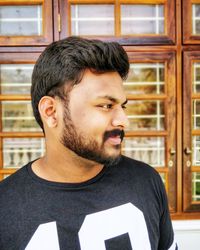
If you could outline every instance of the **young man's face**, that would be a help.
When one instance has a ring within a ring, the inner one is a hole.
[[[128,121],[124,111],[126,100],[126,96],[123,89],[122,79],[117,72],[112,72],[100,74],[95,74],[88,70],[87,70],[79,84],[74,86],[69,95],[69,102],[65,108],[64,106],[63,128],[61,140],[62,144],[80,156],[98,163],[111,165],[117,163],[120,157],[120,148],[123,137],[123,130],[128,125]]]

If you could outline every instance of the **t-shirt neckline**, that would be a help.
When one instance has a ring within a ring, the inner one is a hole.
[[[103,177],[103,176],[107,171],[108,168],[110,168],[112,167],[104,166],[102,169],[97,175],[90,179],[83,182],[77,183],[73,183],[57,182],[44,179],[35,174],[33,170],[32,169],[32,163],[34,162],[31,162],[27,164],[27,169],[28,173],[31,177],[33,179],[39,183],[51,187],[49,186],[53,187],[64,188],[68,189],[68,188],[72,189],[76,189],[84,187],[90,185],[94,183],[98,180]]]

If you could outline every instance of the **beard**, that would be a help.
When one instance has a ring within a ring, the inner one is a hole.
[[[78,132],[71,118],[70,111],[69,113],[68,107],[65,107],[64,118],[63,117],[64,125],[63,133],[61,137],[61,142],[64,146],[72,151],[81,157],[107,166],[116,165],[120,160],[121,156],[120,149],[120,145],[113,145],[113,147],[120,152],[116,155],[110,155],[106,152],[105,143],[108,138],[112,136],[120,136],[121,140],[123,140],[124,135],[124,131],[122,130],[117,129],[110,131],[106,131],[103,136],[101,145],[99,145],[97,141],[94,139],[86,137],[80,132]]]

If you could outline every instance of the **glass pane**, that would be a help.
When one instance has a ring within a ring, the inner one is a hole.
[[[82,4],[80,5],[71,5],[71,25],[72,35],[114,35],[114,5],[98,4],[94,5],[92,4],[88,4],[86,5]]]
[[[156,5],[156,11],[158,11],[158,16],[163,18],[164,21],[164,5]],[[156,15],[157,15],[157,14],[156,13]]]
[[[194,63],[193,66],[193,71],[192,69],[193,75],[192,74],[193,83],[193,92],[196,93],[200,93],[200,63]]]
[[[4,94],[30,94],[31,78],[32,71],[34,65],[30,64],[2,64],[4,65],[0,65],[0,73],[1,89],[1,93]]]
[[[193,111],[192,115],[193,119],[192,118],[193,122],[193,129],[200,129],[200,100],[193,100]]]
[[[199,35],[200,33],[200,4],[193,4],[192,7],[192,33],[195,35]]]
[[[131,18],[135,17],[140,18],[144,17],[147,18],[151,18],[156,16],[156,5],[134,5],[128,4],[130,5],[121,5],[121,9],[122,13],[121,12],[122,18],[126,17]]]
[[[156,101],[129,101],[127,105],[126,113],[129,119],[130,125],[128,129],[129,130],[164,130],[164,120],[165,116],[164,113],[164,102],[162,101],[158,101],[154,100]]]
[[[114,18],[114,5],[110,4],[75,4],[71,5],[71,14],[72,18],[97,18],[95,17],[104,18]]]
[[[43,33],[42,28],[43,24],[42,19],[42,5],[16,6],[18,5],[14,6],[0,6],[0,35],[15,36],[23,36],[36,35],[40,35]]]
[[[197,20],[195,24],[196,25],[195,29],[196,27],[196,34],[198,34],[199,36],[200,32],[200,20]]]
[[[160,20],[158,25],[160,26],[158,28],[159,32],[157,33],[162,34],[164,30],[164,21]]]
[[[114,35],[114,30],[113,23],[105,20],[106,21],[92,21],[94,22],[86,21],[82,21],[78,23],[78,26],[76,26],[76,22],[74,20],[72,23],[72,35]]]
[[[122,23],[122,35],[139,34],[151,34],[155,33],[156,26],[156,22],[155,21],[145,20],[131,20],[133,21],[127,20],[123,20]]]
[[[145,162],[150,165],[154,167],[164,167],[165,165],[165,142],[164,138],[160,137],[135,137],[133,138],[124,138],[122,146],[122,153],[127,156],[132,158],[138,160]]]
[[[2,104],[2,119],[3,131],[39,131],[41,130],[38,124],[37,124],[33,115],[31,103],[30,101],[3,101]]]
[[[127,79],[124,83],[125,90],[127,94],[137,94],[135,95],[144,94],[160,94],[164,93],[164,71],[165,71],[163,63],[147,63],[149,64],[141,63],[132,63],[130,66],[129,74]]]
[[[192,141],[192,165],[195,166],[200,166],[200,136],[193,136]]]
[[[3,139],[3,167],[6,168],[16,168],[21,167],[27,163],[42,156],[43,155],[45,150],[44,139],[42,138],[7,138]]]
[[[192,200],[195,201],[200,201],[200,173],[196,172],[195,171],[192,175]]]
[[[122,35],[135,34],[164,34],[164,5],[146,4],[140,5],[134,4],[130,5],[130,4],[126,5],[122,4],[121,7],[121,31]]]

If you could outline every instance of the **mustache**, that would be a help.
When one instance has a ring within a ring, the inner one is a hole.
[[[119,136],[121,140],[122,141],[124,137],[125,133],[124,130],[117,129],[113,129],[115,130],[107,131],[104,133],[104,142],[111,137]]]

